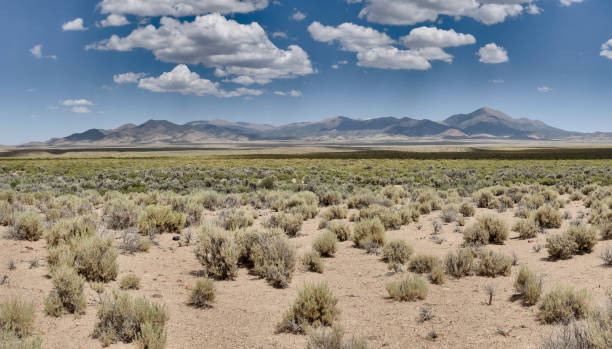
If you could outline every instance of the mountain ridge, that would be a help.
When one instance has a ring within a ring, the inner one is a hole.
[[[312,141],[388,140],[431,139],[452,139],[549,140],[587,140],[591,137],[601,139],[612,139],[612,133],[599,132],[583,133],[564,130],[550,126],[541,121],[524,118],[513,118],[498,110],[486,107],[467,114],[455,114],[442,121],[436,121],[406,117],[399,118],[391,116],[365,119],[355,119],[344,116],[338,116],[312,122],[296,122],[277,126],[244,122],[232,122],[218,119],[193,121],[181,125],[165,120],[149,120],[140,125],[126,124],[114,129],[103,130],[95,128],[61,138],[53,138],[43,142],[31,142],[22,146],[106,146],[129,145],[192,145],[214,143],[261,141],[287,141],[291,140]]]

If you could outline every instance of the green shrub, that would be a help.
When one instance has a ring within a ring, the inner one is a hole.
[[[234,208],[221,211],[219,215],[218,220],[220,226],[227,230],[235,230],[248,227],[253,225],[254,219],[254,213],[241,209],[237,209]]]
[[[373,193],[364,190],[354,194],[350,196],[347,201],[348,208],[353,208],[360,209],[371,206],[379,200],[376,197]]]
[[[428,293],[428,288],[426,282],[416,275],[413,275],[403,279],[387,282],[386,289],[390,297],[398,301],[411,301],[411,302],[425,299]]]
[[[254,235],[245,250],[248,251],[248,260],[253,264],[253,272],[257,275],[266,279],[273,287],[283,288],[287,287],[291,281],[296,262],[296,253],[295,249],[288,240],[286,236],[280,232],[275,231],[269,232],[261,232]]]
[[[558,234],[547,237],[545,246],[551,259],[570,259],[577,247],[577,245],[573,238],[567,234]]]
[[[106,224],[109,229],[126,229],[132,227],[137,223],[139,212],[139,208],[131,201],[124,198],[115,198],[105,203],[103,213],[106,218]]]
[[[0,225],[4,226],[11,225],[14,223],[15,217],[14,208],[9,202],[0,200]]]
[[[409,266],[409,270],[418,273],[430,273],[435,266],[439,266],[441,263],[440,259],[437,256],[420,254],[413,257],[410,261]]]
[[[344,219],[346,218],[348,213],[348,209],[344,206],[334,205],[335,206],[331,206],[323,213],[322,217],[324,221],[330,221],[336,219]]]
[[[563,220],[563,218],[559,210],[547,205],[541,207],[535,212],[534,219],[541,227],[546,228],[560,228]]]
[[[171,206],[165,206],[154,205],[150,206],[147,206],[143,212],[138,216],[138,226],[139,230],[142,234],[167,233],[180,233],[181,229],[185,226],[186,219],[185,215],[172,210]]]
[[[577,291],[570,285],[557,285],[554,289],[543,298],[538,315],[538,319],[544,323],[566,323],[573,319],[580,319],[586,316],[591,311],[591,298],[586,289],[581,289]]]
[[[387,262],[389,269],[401,269],[400,267],[408,262],[414,250],[410,245],[403,240],[394,240],[387,243],[384,247],[382,251],[382,257],[383,261]]]
[[[493,193],[488,189],[482,189],[474,193],[472,197],[476,204],[480,208],[486,208],[493,209],[497,208],[497,201]]]
[[[599,226],[601,239],[604,240],[611,240],[612,238],[612,222],[608,223],[606,223]]]
[[[440,218],[446,223],[450,223],[458,220],[459,214],[459,207],[455,205],[447,205],[443,207],[442,212]]]
[[[83,216],[74,218],[62,219],[55,223],[51,229],[45,233],[44,237],[46,240],[48,246],[53,247],[65,243],[69,243],[72,239],[77,238],[92,236],[96,234],[96,226],[92,217]]]
[[[536,276],[526,265],[522,265],[520,269],[515,280],[514,287],[517,294],[522,298],[524,303],[528,305],[536,304],[540,297],[542,289],[542,278]]]
[[[319,199],[322,205],[328,206],[333,205],[337,205],[341,203],[343,198],[342,194],[340,192],[336,191],[327,191],[319,195]]]
[[[35,313],[34,305],[18,299],[17,298],[13,298],[0,302],[0,332],[9,331],[18,337],[23,338],[27,336],[32,332],[35,317]]]
[[[17,216],[13,227],[10,234],[13,238],[21,240],[36,241],[42,237],[43,233],[43,224],[39,214],[35,212],[31,211],[25,211]]]
[[[332,326],[340,311],[336,308],[337,300],[329,289],[327,283],[323,282],[316,284],[305,284],[302,288],[298,290],[298,296],[291,307],[285,314],[282,320],[276,326],[277,332],[304,333],[307,327]]]
[[[196,202],[204,207],[205,209],[213,211],[217,209],[222,207],[224,202],[224,197],[219,193],[215,191],[210,190],[206,191],[202,191],[194,194],[194,198]]]
[[[60,265],[52,274],[52,282],[54,287],[48,296],[45,301],[45,310],[49,315],[59,317],[65,312],[80,314],[84,312],[86,305],[85,298],[83,294],[83,286],[86,280],[76,272],[72,267],[65,265]]]
[[[202,206],[195,201],[191,200],[186,205],[183,211],[186,216],[186,226],[197,226],[201,223],[203,210]]]
[[[145,298],[132,298],[128,293],[120,292],[113,292],[112,296],[104,298],[98,309],[97,315],[98,321],[95,326],[93,334],[94,338],[99,338],[104,346],[120,341],[127,343],[137,341],[141,348],[159,349],[165,347],[166,337],[165,325],[168,319],[167,312],[165,306],[155,303],[149,301]]]
[[[463,202],[460,206],[459,209],[459,213],[460,213],[465,217],[471,217],[475,215],[476,209],[471,203],[467,202]]]
[[[464,232],[464,239],[467,244],[474,245],[485,245],[489,243],[502,244],[507,240],[509,234],[506,225],[502,220],[490,215],[485,215],[477,218],[477,221]]]
[[[116,248],[112,246],[113,241],[111,237],[105,238],[98,236],[87,236],[80,239],[71,241],[71,247],[75,257],[74,262],[74,266],[77,272],[89,281],[100,281],[107,282],[115,279],[118,272],[118,265],[117,260],[118,252]]]
[[[430,278],[432,282],[432,283],[440,285],[440,284],[444,284],[446,281],[446,273],[445,275],[444,268],[439,264],[432,266],[432,268],[430,274]]]
[[[505,276],[509,275],[511,271],[512,258],[501,253],[498,253],[490,250],[486,250],[480,252],[479,259],[478,270],[478,274],[482,276],[495,277],[500,275]]]
[[[308,252],[301,256],[300,261],[304,268],[309,271],[313,272],[322,273],[324,272],[324,264],[323,260],[320,255],[317,251],[312,250]]]
[[[344,334],[344,330],[340,325],[335,325],[330,328],[327,327],[309,331],[308,335],[309,335],[306,349],[369,349],[365,339],[356,337],[352,337],[347,341],[343,343]]]
[[[384,227],[382,223],[379,218],[373,218],[359,221],[354,225],[353,232],[353,241],[357,247],[361,247],[366,240],[370,240],[375,243],[379,246],[384,246],[386,239],[386,232]]]
[[[133,274],[129,274],[121,278],[119,285],[120,289],[124,290],[128,290],[133,289],[138,290],[140,287],[140,279],[137,275]]]
[[[344,241],[348,240],[351,236],[351,232],[349,227],[345,222],[336,220],[335,221],[331,221],[327,226],[328,230],[335,234],[339,241]]]
[[[126,252],[130,253],[143,252],[148,252],[151,246],[152,242],[150,238],[146,236],[142,236],[138,233],[136,229],[131,229],[126,231],[122,234],[120,243],[119,248]]]
[[[20,337],[17,334],[10,330],[0,330],[0,349],[40,349],[42,346],[42,340],[41,336]]]
[[[392,208],[388,208],[383,206],[378,205],[374,205],[367,208],[364,208],[359,211],[360,220],[378,218],[386,229],[399,229],[403,223],[401,215],[399,211]]]
[[[595,229],[589,227],[583,224],[578,225],[571,225],[565,233],[576,243],[576,247],[573,253],[576,254],[590,253],[597,242],[597,234]]]
[[[296,236],[299,232],[302,226],[303,222],[303,218],[300,214],[282,213],[277,213],[271,216],[269,220],[265,224],[266,227],[271,228],[278,228],[284,231],[287,235],[292,237]]]
[[[314,250],[316,250],[321,256],[326,257],[330,257],[334,255],[337,249],[337,245],[338,241],[336,235],[330,231],[326,231],[319,234],[315,239],[312,246]]]
[[[205,269],[207,274],[216,278],[225,279],[232,279],[237,275],[238,269],[238,265],[239,251],[234,239],[234,234],[214,225],[208,224],[203,227],[200,236],[200,240],[195,251],[196,256]]]
[[[446,255],[444,263],[446,272],[448,274],[458,278],[463,276],[467,276],[472,274],[475,268],[474,257],[475,253],[473,249],[469,248],[458,249],[456,252],[450,252]]]
[[[518,233],[520,239],[526,239],[535,238],[539,231],[539,227],[535,220],[520,219],[513,225],[512,230]]]
[[[191,290],[189,298],[189,304],[201,308],[205,308],[210,307],[215,300],[216,292],[215,286],[213,280],[208,278],[198,278],[195,283]]]

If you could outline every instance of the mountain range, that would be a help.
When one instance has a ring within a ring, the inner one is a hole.
[[[165,145],[193,145],[219,143],[265,141],[317,141],[338,142],[351,141],[378,142],[422,139],[455,140],[485,139],[500,140],[612,140],[612,133],[584,133],[568,131],[552,127],[540,121],[523,118],[513,118],[497,110],[489,108],[482,108],[468,114],[457,114],[439,122],[423,119],[386,117],[366,119],[356,119],[340,116],[314,122],[300,122],[278,126],[218,120],[189,122],[182,125],[163,120],[150,120],[140,125],[127,124],[115,129],[92,129],[60,138],[53,138],[45,142],[31,142],[23,146],[100,146]]]

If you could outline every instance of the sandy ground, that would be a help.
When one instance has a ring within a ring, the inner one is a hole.
[[[512,301],[514,277],[519,269],[513,265],[511,276],[492,278],[474,276],[449,280],[443,285],[429,285],[429,294],[425,300],[416,302],[396,302],[388,298],[385,288],[386,281],[402,276],[389,273],[380,257],[355,248],[351,242],[340,243],[336,257],[325,259],[325,273],[319,274],[297,270],[288,289],[276,289],[241,268],[235,281],[217,281],[217,300],[212,309],[196,309],[186,304],[189,291],[186,286],[193,282],[201,268],[195,257],[192,246],[180,247],[168,233],[159,238],[159,246],[153,246],[149,253],[119,256],[120,278],[131,272],[141,277],[141,289],[130,293],[165,303],[169,312],[167,348],[304,348],[306,336],[274,333],[275,326],[296,296],[298,288],[306,282],[326,280],[338,301],[341,312],[339,323],[346,329],[347,335],[364,336],[372,348],[535,348],[554,327],[536,322],[537,307],[525,307],[518,301]],[[0,300],[15,296],[36,303],[37,316],[35,327],[43,335],[43,348],[100,348],[100,342],[90,337],[96,321],[97,294],[86,286],[88,303],[86,314],[82,316],[66,315],[58,319],[44,315],[43,303],[52,286],[45,266],[30,268],[30,260],[46,258],[45,241],[31,242],[9,240],[3,237],[0,241],[0,281],[6,277],[0,288]],[[513,232],[505,245],[489,245],[491,249],[511,255],[515,251],[520,264],[527,264],[535,271],[545,274],[544,294],[557,283],[566,282],[588,289],[596,304],[603,304],[608,290],[612,289],[612,269],[604,267],[599,256],[605,245],[612,242],[599,241],[593,253],[555,262],[548,261],[545,248],[536,254],[531,248],[538,243],[545,244],[546,234],[531,240],[518,240]],[[415,253],[433,254],[442,257],[462,244],[462,234],[455,232],[455,224],[446,224],[440,236],[445,240],[441,245],[431,241],[432,222],[440,215],[438,210],[399,230],[388,232],[388,239],[405,239],[415,248]],[[318,233],[318,218],[304,222],[301,236],[291,240],[301,253],[309,249],[313,239]],[[419,309],[427,305],[436,316],[433,320],[423,323],[418,322]],[[483,289],[490,282],[496,290],[492,305],[487,305],[487,297]],[[578,203],[571,203],[564,209],[573,213],[587,210]],[[514,209],[500,215],[510,227],[514,219]],[[9,271],[7,265],[11,257],[16,261],[17,269]],[[549,230],[548,235],[565,229],[570,222],[565,221],[561,229]],[[434,341],[428,339],[428,335],[433,330],[440,336]],[[497,328],[511,331],[509,336],[498,335]],[[134,347],[119,342],[109,348]],[[107,289],[118,288],[117,281],[109,283]],[[0,234],[4,235],[6,228],[0,226]],[[490,210],[478,209],[477,215]]]

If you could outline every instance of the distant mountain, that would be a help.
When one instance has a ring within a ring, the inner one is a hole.
[[[605,140],[612,139],[612,133],[595,133],[589,134],[562,130],[548,125],[540,121],[523,118],[517,119],[491,108],[481,108],[471,113],[454,115],[441,122],[422,119],[386,117],[367,119],[354,119],[342,116],[330,118],[316,122],[306,122],[294,123],[278,126],[219,120],[189,122],[182,125],[163,120],[150,120],[140,125],[127,124],[113,130],[92,129],[62,138],[54,138],[44,142],[32,142],[23,146],[113,146],[146,145],[191,145],[219,143],[259,141],[365,141],[380,142],[400,140],[431,139],[496,139],[519,140]]]

